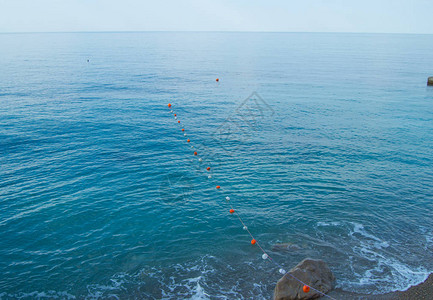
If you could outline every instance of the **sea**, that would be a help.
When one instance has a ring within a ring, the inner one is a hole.
[[[0,34],[0,299],[271,299],[282,268],[288,271],[305,258],[325,260],[336,277],[336,287],[347,291],[378,294],[406,288],[424,281],[433,269],[433,87],[427,87],[427,78],[433,75],[433,35],[319,33],[164,32],[91,32],[83,33],[34,33]],[[261,247],[272,259],[263,260]],[[254,246],[244,224],[258,243]]]

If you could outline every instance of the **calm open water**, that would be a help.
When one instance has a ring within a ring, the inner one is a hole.
[[[289,269],[306,257],[323,258],[337,276],[337,286],[349,291],[382,293],[422,282],[433,269],[433,88],[426,87],[427,76],[433,76],[433,35],[266,33],[64,33],[58,34],[0,34],[0,299],[96,298],[113,299],[269,299],[280,275],[276,267],[263,259],[225,203],[227,194],[263,247],[269,250],[277,243],[292,243],[296,245],[286,252],[269,252],[274,259]],[[204,162],[199,163],[181,131],[182,126]],[[167,107],[169,101],[182,123],[177,124]],[[212,179],[207,179],[206,166],[211,166]],[[216,192],[215,184],[223,186]]]

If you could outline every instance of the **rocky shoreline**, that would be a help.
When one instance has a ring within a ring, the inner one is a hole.
[[[333,289],[335,278],[328,266],[323,260],[317,260],[306,258],[287,273],[278,281],[274,291],[273,300],[292,300],[325,299],[324,293],[335,299],[359,300],[364,299],[370,300],[374,299],[381,300],[422,300],[433,299],[433,273],[422,283],[411,287],[404,291],[396,291],[380,295],[368,294],[361,294],[345,291],[341,289]],[[314,288],[311,289],[307,286],[299,283],[311,284]]]
[[[379,300],[429,300],[433,299],[433,274],[430,274],[428,278],[424,282],[417,285],[411,287],[405,291],[397,291],[388,293],[381,295],[377,295],[359,294],[347,292],[339,289],[336,289],[327,294],[336,299],[359,300],[363,299],[372,300],[372,299]]]

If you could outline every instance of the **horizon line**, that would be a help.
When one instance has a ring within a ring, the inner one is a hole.
[[[0,34],[45,34],[68,33],[159,33],[157,32],[164,33],[302,33],[341,34],[389,34],[412,35],[433,35],[433,33],[424,33],[402,32],[366,32],[336,31],[253,31],[225,30],[105,30],[95,31],[84,31],[20,31],[0,32]]]

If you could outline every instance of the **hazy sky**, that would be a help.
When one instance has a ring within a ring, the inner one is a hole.
[[[159,0],[154,1],[138,0],[0,0],[0,32],[86,31],[157,31],[161,30],[178,31],[295,31],[322,32],[366,32],[433,33],[433,0],[297,0],[262,0]]]

